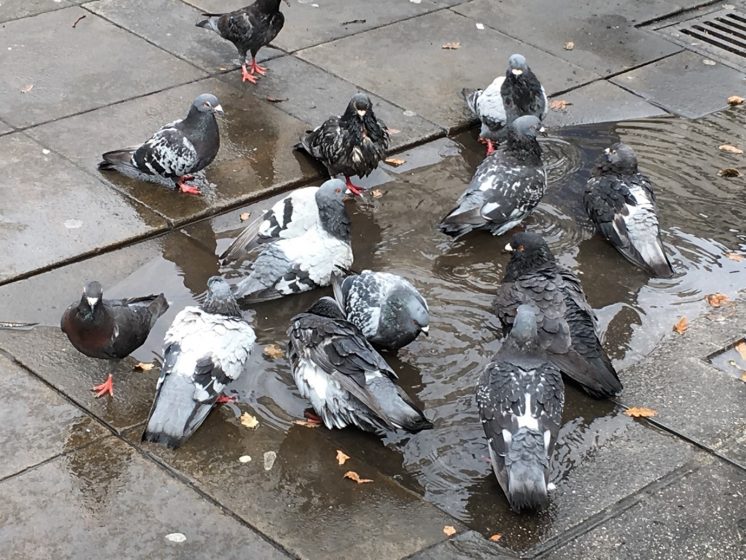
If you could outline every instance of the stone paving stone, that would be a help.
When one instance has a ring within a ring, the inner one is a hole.
[[[189,84],[31,129],[29,133],[42,143],[58,151],[90,173],[106,180],[130,196],[163,215],[175,223],[210,213],[314,176],[317,172],[315,165],[299,154],[294,154],[292,148],[301,134],[307,129],[307,125],[254,96],[245,88],[234,88],[222,80],[210,79]],[[154,184],[131,180],[113,172],[101,173],[96,169],[102,152],[143,142],[162,125],[185,116],[194,98],[203,91],[218,95],[226,115],[220,119],[221,148],[217,158],[206,170],[207,180],[218,187],[206,189],[203,197],[182,194]]]
[[[203,19],[200,10],[186,4],[180,0],[103,0],[87,3],[86,8],[138,35],[143,37],[167,51],[193,63],[211,73],[238,67],[242,63],[235,48],[231,43],[220,38],[216,33],[196,27],[196,23]],[[276,49],[264,48],[259,53],[259,61],[283,54]]]
[[[496,2],[489,0],[475,0],[454,8],[454,10],[509,35],[520,39],[576,65],[605,76],[652,61],[682,50],[679,46],[649,31],[635,28],[633,22],[618,11],[619,3],[579,2],[572,0],[537,0],[530,2],[511,0]],[[574,42],[574,48],[570,50],[565,49],[565,44],[570,41]],[[547,17],[551,13],[559,13],[562,17]],[[644,2],[640,7],[646,10],[648,3]],[[609,7],[596,8],[602,4]],[[636,4],[625,1],[625,5]],[[641,10],[635,9],[635,13],[639,14]]]
[[[566,109],[558,111],[550,109],[544,121],[545,126],[550,128],[556,127],[604,122],[615,122],[627,120],[663,116],[667,114],[664,110],[648,103],[639,97],[605,80],[601,80],[563,94],[556,98],[572,103]]]
[[[510,54],[521,51],[541,79],[548,93],[563,91],[594,80],[597,75],[567,63],[551,55],[528,46],[491,29],[477,30],[474,21],[447,10],[411,19],[299,52],[298,56],[403,108],[412,111],[441,126],[449,129],[470,122],[471,116],[467,113],[460,92],[463,87],[483,87],[490,83],[497,74],[502,74]],[[461,47],[456,50],[441,49],[442,44],[459,40]]]
[[[275,103],[276,107],[305,122],[311,127],[317,126],[329,117],[343,113],[350,99],[360,88],[293,56],[286,56],[270,61],[266,66],[271,70],[252,91],[260,98],[282,99],[283,101]],[[443,133],[443,129],[419,116],[410,114],[375,95],[370,93],[376,115],[391,129],[401,131],[391,136],[390,149],[394,150],[426,139],[435,135]],[[239,85],[239,77],[233,74],[224,77],[235,85]]]
[[[109,433],[98,422],[4,356],[0,355],[0,388],[4,401],[0,411],[0,425],[4,426],[0,434],[0,446],[4,460],[0,466],[0,479],[30,467],[61,453],[73,450]]]
[[[746,525],[746,512],[744,508],[746,475],[743,471],[720,461],[709,459],[705,465],[681,479],[646,496],[630,509],[543,557],[549,560],[615,560],[621,558],[629,560],[666,560],[672,558],[734,560],[742,559],[744,552],[743,530]]]
[[[4,559],[27,560],[57,558],[113,558],[210,559],[214,558],[278,560],[289,557],[252,530],[225,513],[113,436],[0,483],[3,500],[0,520]],[[172,542],[165,537],[180,532],[187,539],[183,542]]]
[[[0,81],[0,117],[15,126],[25,127],[94,108],[196,79],[204,75],[200,70],[167,54],[155,47],[79,7],[72,7],[8,23],[3,28],[3,42],[0,47],[4,54],[3,71]],[[32,83],[34,88],[24,95],[20,90]],[[86,16],[73,29],[72,24],[81,16]],[[49,48],[52,40],[55,48]]]
[[[167,223],[149,210],[110,188],[104,183],[82,172],[71,164],[21,133],[0,137],[0,170],[3,180],[0,184],[0,197],[3,201],[2,219],[0,223],[0,235],[4,249],[0,257],[0,281],[63,261],[84,253],[93,251],[165,228]]]
[[[732,95],[746,95],[746,85],[742,73],[721,64],[709,65],[703,64],[707,57],[691,52],[683,52],[615,77],[612,81],[673,113],[690,118],[696,118],[727,107],[727,98]]]
[[[501,547],[489,541],[475,531],[468,531],[423,551],[408,557],[408,560],[440,560],[444,559],[453,560],[509,560],[509,559],[519,558]]]
[[[373,467],[354,458],[342,466],[337,464],[335,438],[323,428],[316,429],[294,426],[285,434],[263,424],[254,430],[243,427],[237,420],[227,421],[223,409],[212,412],[205,423],[186,445],[175,452],[152,444],[143,445],[146,450],[195,481],[198,487],[292,553],[308,559],[355,558],[398,559],[444,540],[443,527],[448,524],[463,532],[462,525],[381,474]],[[342,477],[349,469],[374,482],[359,485]],[[276,453],[274,463],[266,463],[265,453]],[[139,442],[140,429],[130,434],[135,442]],[[241,456],[251,457],[250,462],[239,462]]]
[[[21,18],[45,12],[52,11],[64,8],[80,2],[75,2],[67,0],[3,0],[0,3],[0,22]]]

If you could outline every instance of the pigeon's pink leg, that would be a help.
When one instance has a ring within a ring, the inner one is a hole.
[[[91,390],[96,393],[96,397],[99,398],[107,394],[113,397],[113,379],[112,374],[109,374],[107,380],[103,383],[99,385],[94,386]]]
[[[479,142],[487,145],[487,149],[486,154],[487,156],[495,152],[496,150],[492,141],[492,140],[479,137]]]
[[[321,424],[323,423],[322,418],[309,409],[305,409],[307,410],[304,410],[304,416],[310,424]]]
[[[227,404],[231,404],[236,402],[237,399],[235,397],[231,397],[227,396],[221,394],[217,399],[216,402],[217,405]]]
[[[246,66],[246,62],[241,66],[242,74],[242,82],[246,82],[247,81],[253,84],[257,83],[256,77],[249,72]]]
[[[363,188],[353,184],[350,179],[349,177],[345,176],[346,183],[346,187],[352,194],[356,196],[360,196],[364,191],[364,189]]]
[[[251,65],[250,70],[252,74],[256,73],[262,75],[262,76],[266,74],[267,72],[267,68],[258,64],[255,59],[256,58],[252,58],[252,62]]]
[[[187,184],[186,181],[195,178],[191,175],[186,175],[179,178],[177,185],[180,191],[184,193],[198,195],[202,195],[200,190],[197,186]]]

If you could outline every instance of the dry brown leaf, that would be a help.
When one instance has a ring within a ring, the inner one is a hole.
[[[288,97],[283,98],[279,98],[270,96],[266,96],[266,100],[271,103],[278,103],[288,101]]]
[[[742,341],[738,343],[734,347],[740,356],[742,360],[746,361],[746,342]]]
[[[656,416],[657,412],[653,409],[645,407],[632,407],[625,410],[624,414],[631,417],[636,418],[647,418]]]
[[[497,542],[501,540],[502,536],[502,534],[500,533],[495,533],[489,537],[489,540],[493,542]]]
[[[317,422],[313,422],[308,420],[295,420],[294,419],[293,424],[301,426],[308,428],[317,428],[321,426],[321,423]]]
[[[370,483],[374,481],[371,479],[364,479],[359,476],[359,474],[354,471],[348,471],[344,474],[344,478],[347,478],[355,481],[357,484]]]
[[[741,172],[735,168],[725,168],[718,171],[718,175],[722,177],[731,178],[736,178],[741,176]]]
[[[556,111],[564,111],[569,106],[573,104],[565,100],[559,99],[550,101],[550,109]]]
[[[29,93],[34,87],[34,85],[32,84],[27,84],[22,87],[20,91],[24,94]]]
[[[564,44],[564,49],[567,50],[573,50],[575,46],[575,45],[573,41],[569,41]]]
[[[283,350],[279,346],[275,344],[271,344],[264,347],[263,351],[263,355],[268,358],[274,360],[281,358],[284,354]]]
[[[387,158],[383,161],[388,164],[392,166],[397,167],[402,165],[407,162],[405,160],[392,157],[391,158]]]
[[[148,372],[154,368],[154,364],[152,363],[146,363],[140,362],[135,365],[133,369],[136,371]]]
[[[445,50],[454,50],[459,49],[461,45],[460,42],[449,42],[442,45],[441,48]]]
[[[743,150],[735,146],[727,144],[724,144],[719,146],[720,151],[732,154],[743,154]]]
[[[255,429],[259,424],[259,422],[257,418],[245,411],[240,418],[240,423],[244,426],[251,429]]]
[[[401,130],[394,128],[387,128],[387,133],[388,131],[389,135],[396,135],[401,133]]]
[[[338,462],[339,465],[344,465],[345,462],[350,459],[350,457],[340,450],[337,450],[337,453],[336,458]]]
[[[673,330],[679,334],[684,334],[688,328],[688,319],[685,317],[681,317],[678,322],[674,325]]]
[[[242,212],[239,217],[242,222],[246,221],[250,218],[251,214],[250,212]]]
[[[728,297],[721,293],[710,294],[705,296],[705,299],[709,305],[716,308],[721,306],[724,303],[728,301]]]
[[[744,98],[736,95],[732,96],[729,96],[727,100],[729,105],[733,106],[740,105],[744,103]]]
[[[742,371],[741,375],[740,377],[741,381],[746,382],[746,371]]]
[[[381,198],[383,195],[383,191],[382,191],[379,189],[372,189],[370,192],[371,196],[374,198]]]
[[[736,262],[740,262],[744,260],[744,256],[738,253],[734,252],[727,252],[729,253],[725,253],[725,257]]]
[[[453,526],[447,525],[443,527],[443,533],[448,537],[454,536],[453,535],[457,532],[455,528]]]

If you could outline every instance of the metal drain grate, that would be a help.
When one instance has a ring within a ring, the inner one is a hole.
[[[725,9],[695,18],[660,28],[657,31],[677,43],[689,49],[736,68],[746,70],[746,13],[732,9]]]

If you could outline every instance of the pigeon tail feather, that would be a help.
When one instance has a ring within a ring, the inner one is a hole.
[[[107,152],[102,155],[102,160],[98,165],[99,170],[116,170],[125,167],[136,169],[132,162],[132,156],[138,147],[131,147]]]
[[[511,464],[508,470],[508,484],[509,492],[508,497],[512,509],[518,511],[543,509],[548,504],[548,496],[544,470],[542,464],[522,460]]]
[[[197,27],[208,29],[213,31],[217,33],[221,33],[218,27],[218,23],[219,17],[223,14],[212,14],[205,13],[201,14],[209,18],[196,23]]]
[[[465,88],[461,90],[462,96],[466,102],[467,106],[470,110],[475,116],[479,116],[477,105],[478,99],[483,90]]]

